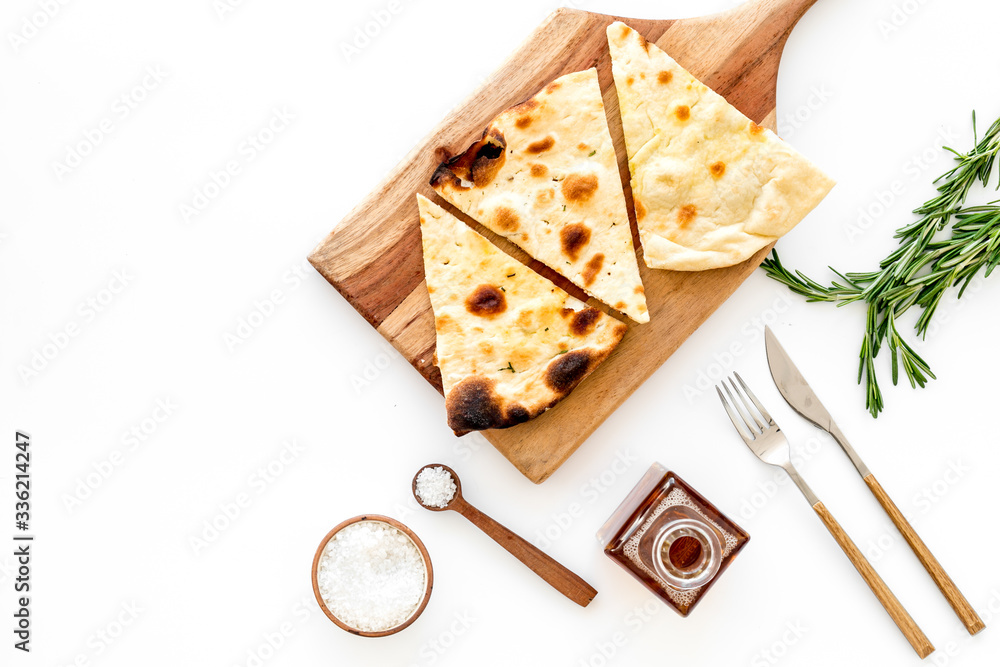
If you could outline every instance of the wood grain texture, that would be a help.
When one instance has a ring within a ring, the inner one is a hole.
[[[536,547],[477,509],[460,497],[448,507],[461,514],[558,591],[581,606],[586,607],[597,594],[596,590],[580,577]]]
[[[851,539],[821,502],[817,502],[813,508],[846,555],[916,652],[922,660],[933,652],[934,648],[929,640]]]
[[[498,112],[533,95],[557,76],[596,66],[618,161],[638,254],[639,242],[633,213],[627,161],[605,32],[611,21],[623,20],[674,57],[682,65],[759,124],[774,129],[776,79],[781,52],[791,28],[815,0],[757,0],[718,15],[684,20],[642,20],[564,9],[552,13],[481,87],[454,110],[396,166],[383,182],[358,205],[311,254],[308,261],[440,392],[442,379],[434,363],[435,333],[430,302],[424,282],[416,193],[421,193],[455,213],[429,186],[428,181],[441,159],[465,150]],[[639,261],[652,322],[631,326],[619,348],[564,401],[535,420],[509,429],[483,433],[522,473],[537,484],[549,477],[620,404],[648,378],[744,281],[768,254],[768,247],[746,262],[730,268],[694,273],[651,270]],[[580,290],[503,239],[472,223],[497,245],[576,296],[586,299]]]
[[[414,499],[427,510],[438,512],[453,510],[461,514],[558,591],[581,606],[586,607],[596,595],[597,591],[580,577],[531,544],[467,502],[463,496],[461,479],[453,469],[446,465],[438,463],[430,463],[421,467],[414,476],[411,485],[411,489]],[[456,488],[451,499],[442,506],[426,505],[418,492],[418,480],[422,472],[427,468],[444,470],[450,476]]]
[[[869,474],[864,479],[869,488],[917,556],[970,634],[974,635],[985,628],[985,624],[904,516],[873,475]]]

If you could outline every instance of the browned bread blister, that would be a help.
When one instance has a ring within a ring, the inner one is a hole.
[[[527,101],[505,110],[489,124],[482,136],[462,153],[440,164],[430,183],[442,197],[488,228],[512,242],[601,301],[642,324],[649,319],[615,153],[608,126],[596,70],[592,69],[561,76]]]
[[[441,372],[449,426],[459,435],[469,431],[511,427],[538,416],[565,397],[610,354],[624,336],[626,325],[597,309],[589,307],[505,253],[446,211],[418,194],[426,281],[435,317],[437,339],[436,360]]]

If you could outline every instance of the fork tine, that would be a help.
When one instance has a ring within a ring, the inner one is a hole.
[[[729,378],[730,383],[746,409],[747,413],[749,413],[756,423],[762,432],[768,429],[768,424],[763,422],[757,415],[758,414],[751,406],[744,393],[737,386],[735,381],[731,378]],[[746,390],[746,385],[741,382],[743,386]],[[755,400],[755,404],[760,407],[756,402]]]
[[[748,445],[754,438],[752,435],[748,435],[741,424],[741,420],[737,416],[729,402],[723,394],[721,390],[717,384],[716,388],[721,401],[727,412],[735,428]]]
[[[737,400],[734,397],[728,385],[723,380],[723,386],[732,404],[743,420],[749,432],[753,435],[753,439],[762,434],[763,429],[756,429],[754,426],[754,422],[744,411]]]
[[[769,425],[773,425],[774,421],[770,415],[742,379],[737,372],[733,371],[735,376],[754,404],[760,411],[761,415],[766,419]]]

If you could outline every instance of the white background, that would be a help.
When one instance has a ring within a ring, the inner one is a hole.
[[[882,363],[887,410],[876,422],[866,413],[855,375],[863,312],[805,303],[758,272],[546,483],[535,487],[480,438],[455,439],[446,427],[441,399],[303,259],[313,247],[449,109],[463,99],[559,2],[406,0],[385,28],[349,59],[343,49],[388,1],[321,2],[247,0],[222,13],[211,0],[152,4],[106,0],[61,4],[50,19],[36,18],[43,2],[11,0],[2,9],[0,162],[0,384],[2,540],[11,545],[14,430],[28,431],[33,440],[33,653],[12,650],[12,546],[0,548],[4,664],[63,665],[549,664],[917,665],[918,659],[791,484],[749,455],[720,408],[707,376],[739,369],[793,441],[804,474],[939,649],[932,664],[987,665],[1000,653],[1000,576],[997,570],[995,412],[999,279],[978,281],[963,301],[943,304],[934,333],[919,347],[940,378],[923,391],[891,386]],[[996,35],[1000,5],[974,1],[819,0],[789,38],[778,82],[779,133],[840,181],[831,196],[780,244],[786,264],[828,279],[827,267],[864,271],[893,247],[892,234],[933,191],[931,180],[949,166],[937,138],[966,150],[971,144],[970,110],[979,110],[982,130],[1000,113]],[[753,539],[689,619],[677,617],[603,555],[593,535],[653,460],[672,468],[748,530]],[[425,615],[398,636],[375,640],[349,636],[316,611],[308,580],[313,549],[335,523],[361,513],[386,513],[412,526],[431,552],[437,583]],[[838,448],[783,404],[767,375],[760,324],[768,320],[872,469],[991,627],[971,640]],[[601,591],[586,610],[566,601],[459,516],[414,509],[408,486],[417,467],[435,460],[457,468],[470,501],[545,548]],[[734,5],[723,0],[591,1],[577,6],[628,16],[667,18],[707,13]],[[181,212],[231,159],[241,171],[188,221]],[[294,117],[256,154],[243,143],[276,120],[275,111]],[[111,128],[69,172],[55,167],[99,128]],[[879,208],[881,213],[859,223],[859,208]]]

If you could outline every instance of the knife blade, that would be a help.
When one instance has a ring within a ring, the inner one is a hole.
[[[792,408],[810,422],[831,434],[848,456],[881,506],[891,519],[963,623],[970,634],[975,635],[985,627],[984,623],[932,553],[848,442],[828,412],[769,327],[765,327],[765,345],[769,368],[779,392]]]
[[[870,476],[870,471],[849,443],[834,421],[832,417],[777,339],[770,327],[765,325],[765,346],[769,368],[773,379],[781,395],[794,410],[816,426],[830,434],[846,453],[862,477]]]

